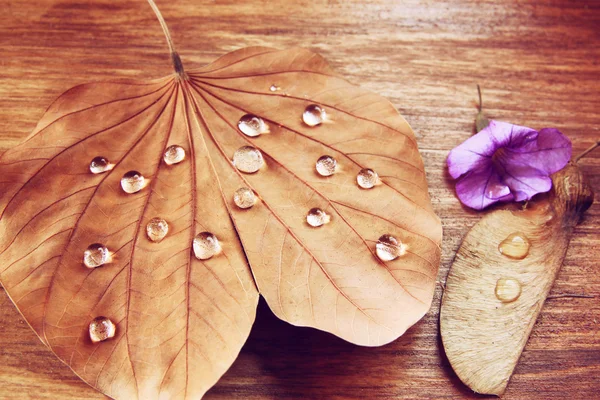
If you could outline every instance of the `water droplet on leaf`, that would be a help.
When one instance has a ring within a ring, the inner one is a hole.
[[[326,113],[324,109],[317,105],[313,104],[308,106],[307,106],[302,116],[304,123],[309,126],[312,127],[316,126],[320,124],[324,121],[326,117]]]
[[[237,150],[234,154],[233,159],[233,163],[236,168],[241,171],[247,173],[253,173],[259,170],[264,164],[264,160],[262,154],[259,150],[254,147],[250,146],[243,146]]]
[[[121,187],[125,192],[130,194],[135,193],[139,191],[143,188],[145,183],[145,179],[142,174],[136,171],[129,171],[122,177],[121,182]]]
[[[383,261],[391,261],[406,253],[406,247],[403,243],[393,236],[388,234],[383,234],[378,240],[376,247],[376,253],[379,258]]]
[[[275,91],[279,90],[279,87],[278,87],[274,84],[272,85],[271,85],[269,90],[272,92],[277,92]]]
[[[221,247],[219,242],[216,236],[209,232],[202,232],[195,237],[193,241],[193,249],[195,257],[201,260],[205,260],[210,258],[217,254],[221,251]]]
[[[507,303],[514,301],[520,296],[521,292],[521,285],[517,279],[511,278],[499,278],[496,284],[495,292],[496,297],[502,302]]]
[[[92,342],[95,343],[101,342],[114,337],[116,333],[116,327],[114,323],[107,317],[99,316],[93,320],[89,325],[89,335]]]
[[[378,183],[379,179],[377,173],[371,169],[366,168],[358,172],[357,178],[357,182],[360,187],[365,189],[369,189],[374,187]]]
[[[308,211],[306,218],[307,223],[313,227],[319,227],[325,224],[330,222],[330,216],[321,209],[319,208],[313,208]]]
[[[107,171],[111,169],[111,165],[108,160],[104,157],[98,156],[93,159],[90,163],[90,164],[89,168],[91,172],[95,174],[99,174]]]
[[[233,198],[235,203],[238,208],[245,209],[250,208],[255,205],[256,201],[256,196],[251,188],[243,187],[235,191]]]
[[[239,130],[247,136],[251,137],[255,137],[261,134],[270,132],[268,126],[263,119],[259,117],[252,114],[246,114],[239,120],[238,125]]]
[[[499,244],[498,248],[499,252],[507,257],[514,259],[523,259],[528,255],[530,247],[530,243],[527,237],[521,232],[516,232],[511,234]]]
[[[319,174],[320,175],[325,177],[333,175],[335,173],[337,162],[333,157],[326,155],[320,157],[317,161],[316,165],[316,169]]]
[[[171,145],[166,149],[163,157],[164,161],[167,165],[171,165],[179,163],[184,160],[185,156],[185,152],[184,148],[178,145]]]
[[[148,223],[146,227],[146,232],[149,239],[153,242],[160,242],[167,235],[169,228],[167,221],[161,218],[156,217],[151,219]]]
[[[110,261],[110,253],[106,246],[102,244],[98,243],[94,243],[89,246],[84,252],[83,262],[86,267],[90,268],[94,268],[102,266]]]

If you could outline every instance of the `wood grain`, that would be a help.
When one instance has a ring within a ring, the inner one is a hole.
[[[243,46],[307,47],[324,55],[343,76],[389,98],[409,121],[418,136],[435,209],[442,220],[445,233],[439,285],[430,313],[401,339],[381,348],[358,348],[323,332],[291,326],[275,318],[262,303],[251,336],[234,366],[207,395],[208,399],[340,398],[476,398],[454,375],[439,345],[438,316],[441,287],[461,239],[482,214],[463,209],[457,200],[445,168],[445,158],[449,150],[472,134],[477,82],[482,85],[488,116],[535,128],[556,127],[572,139],[576,155],[600,137],[600,80],[600,3],[592,1],[445,0],[373,1],[227,1],[187,0],[170,2],[159,2],[186,67],[205,65],[226,52]],[[27,136],[52,100],[68,88],[86,81],[120,77],[160,77],[171,71],[162,33],[145,1],[4,0],[0,21],[1,77],[0,90],[0,149],[10,148]],[[506,393],[505,399],[595,398],[600,390],[600,302],[600,277],[597,268],[600,251],[600,208],[595,203],[575,231],[564,264],[551,294],[584,293],[596,298],[562,298],[547,300]],[[3,293],[0,297],[0,399],[83,399],[103,397],[80,381],[42,345]],[[596,192],[600,192],[600,152],[595,152],[580,163]]]

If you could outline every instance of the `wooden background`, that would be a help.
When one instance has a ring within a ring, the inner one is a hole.
[[[489,116],[536,128],[557,127],[572,139],[575,155],[600,138],[600,2],[567,0],[425,0],[287,1],[156,0],[170,26],[186,68],[206,64],[226,52],[249,45],[284,47],[303,46],[320,52],[347,78],[389,98],[414,127],[424,159],[434,206],[444,225],[443,256],[434,303],[430,313],[398,341],[380,348],[361,348],[316,330],[293,327],[276,319],[262,301],[250,338],[232,368],[207,395],[207,399],[308,399],[477,398],[454,375],[439,344],[438,321],[441,287],[463,235],[482,215],[460,207],[444,166],[448,151],[471,135],[476,99],[476,82],[483,86],[485,105]],[[144,0],[3,0],[0,22],[0,150],[9,149],[29,133],[52,100],[68,88],[86,81],[120,77],[155,78],[171,72],[164,39],[152,12]],[[511,399],[600,399],[600,232],[600,208],[597,200],[573,236],[567,258],[551,294],[584,293],[596,298],[561,298],[548,300],[535,327],[504,398]],[[104,397],[83,383],[41,344],[4,293],[0,293],[0,399],[84,399]],[[580,163],[600,195],[600,149]]]

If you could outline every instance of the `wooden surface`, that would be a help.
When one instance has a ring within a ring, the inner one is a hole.
[[[454,375],[439,344],[438,321],[441,286],[463,235],[482,215],[460,207],[444,166],[447,152],[471,134],[477,83],[482,84],[488,116],[536,128],[557,127],[572,139],[575,155],[600,138],[600,3],[596,1],[437,0],[383,1],[256,1],[163,0],[158,2],[169,25],[186,67],[203,65],[228,51],[244,46],[307,47],[322,53],[343,76],[389,98],[409,121],[419,137],[434,206],[444,225],[443,257],[438,278],[440,284],[430,313],[401,339],[381,348],[361,348],[316,330],[296,328],[280,321],[261,303],[251,336],[232,368],[207,395],[206,399],[343,398],[477,398]],[[162,32],[145,1],[77,0],[5,0],[0,18],[0,150],[9,148],[27,136],[51,101],[68,88],[87,81],[121,77],[156,78],[171,72]],[[551,294],[584,293],[597,298],[559,298],[547,300],[506,393],[505,399],[598,398],[600,391],[600,275],[597,267],[600,256],[600,208],[596,202],[576,229],[562,269]],[[83,383],[45,348],[24,321],[3,292],[0,296],[0,399],[84,399],[104,397]],[[600,150],[580,162],[595,191],[600,194]]]

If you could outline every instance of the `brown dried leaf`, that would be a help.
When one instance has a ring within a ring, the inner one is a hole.
[[[477,393],[500,395],[504,392],[541,309],[562,264],[572,232],[584,211],[593,203],[593,193],[576,165],[571,164],[553,175],[553,188],[549,196],[541,196],[529,204],[527,210],[520,211],[496,210],[483,217],[467,234],[457,254],[447,279],[440,314],[440,328],[444,349],[453,368],[461,380]],[[519,242],[504,247],[500,244],[513,232],[529,241],[529,251],[525,254],[526,246]],[[504,254],[500,254],[499,247],[504,249]]]
[[[200,398],[233,363],[254,322],[259,291],[278,317],[293,324],[318,328],[360,345],[375,346],[393,341],[427,312],[432,299],[440,254],[441,226],[431,207],[423,166],[411,128],[389,102],[336,76],[321,57],[301,48],[284,51],[254,47],[230,53],[205,68],[188,73],[188,80],[174,76],[154,81],[86,84],[69,90],[53,104],[27,140],[1,157],[0,218],[0,278],[9,295],[40,338],[85,381],[113,398]],[[256,174],[241,174],[231,163],[233,153],[244,144],[261,149],[266,165]],[[374,255],[377,238],[387,232],[409,246],[406,255],[385,264]],[[202,230],[216,234],[224,252],[202,262],[192,255],[192,238]],[[93,345],[87,331],[90,321],[101,314],[117,324],[116,338]],[[83,251],[92,243],[104,243],[113,253],[112,263],[90,270],[82,264]],[[263,117],[271,132],[252,139],[237,129],[238,119],[248,112]],[[139,170],[150,182],[139,193],[126,195],[120,188],[120,178],[129,170]],[[149,242],[145,230],[147,222],[158,215],[170,223],[169,235],[160,243]],[[254,207],[242,211],[233,204],[233,192],[244,185],[253,189],[260,199]],[[300,118],[310,103],[324,107],[330,121],[310,128]],[[315,161],[324,154],[335,156],[341,171],[325,179],[315,173]],[[369,190],[358,188],[355,175],[366,166],[378,172],[383,184]],[[188,155],[182,163],[168,166],[161,160],[167,145],[180,144]],[[306,212],[316,206],[330,214],[331,223],[316,229],[306,223]],[[96,175],[88,171],[90,160],[102,155],[115,164],[112,170]]]

